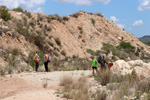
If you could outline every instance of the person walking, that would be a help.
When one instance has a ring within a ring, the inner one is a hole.
[[[36,73],[38,71],[39,63],[39,59],[40,61],[39,55],[38,55],[40,51],[37,50],[34,58],[35,58],[36,68],[35,67]]]
[[[97,73],[97,67],[98,63],[96,59],[94,59],[94,56],[91,56],[92,61],[91,64],[93,70],[93,74],[94,74],[94,70],[96,70]]]
[[[44,61],[45,71],[48,72],[48,67],[49,57],[47,53],[45,51],[44,53]]]
[[[110,57],[108,56],[108,52],[105,52],[104,56],[103,54],[103,65],[106,70],[106,66],[109,68],[111,68],[113,64],[112,63]]]

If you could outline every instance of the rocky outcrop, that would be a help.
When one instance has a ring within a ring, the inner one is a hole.
[[[145,63],[141,60],[135,60],[126,62],[122,60],[117,60],[119,61],[114,62],[114,64],[112,68],[110,69],[115,73],[124,75],[129,74],[133,74],[133,76],[137,77],[142,80],[144,80],[150,77],[150,63]]]

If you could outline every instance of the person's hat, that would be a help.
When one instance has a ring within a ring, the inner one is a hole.
[[[105,54],[108,54],[108,52],[105,52]]]
[[[36,52],[40,52],[38,49]]]
[[[95,57],[93,56],[89,57],[92,59]]]

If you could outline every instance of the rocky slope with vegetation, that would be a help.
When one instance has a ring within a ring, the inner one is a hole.
[[[139,39],[125,30],[120,28],[114,23],[108,20],[106,17],[99,13],[95,14],[91,13],[88,13],[81,11],[72,15],[62,17],[56,14],[54,15],[47,15],[35,13],[32,13],[25,11],[21,8],[17,8],[10,10],[4,6],[0,6],[0,43],[1,41],[0,48],[0,66],[7,66],[11,74],[12,69],[18,69],[20,72],[24,70],[31,71],[34,65],[33,58],[35,50],[41,50],[40,57],[43,58],[43,51],[47,51],[53,58],[54,66],[61,66],[58,60],[62,59],[63,65],[65,61],[76,63],[75,62],[82,64],[86,59],[82,59],[88,57],[91,55],[97,55],[106,51],[110,52],[114,60],[121,59],[129,60],[132,59],[138,59],[142,58],[149,57],[150,47],[141,42]],[[76,58],[80,58],[80,61],[74,60]],[[44,63],[40,62],[40,66]],[[70,65],[68,63],[65,65]]]

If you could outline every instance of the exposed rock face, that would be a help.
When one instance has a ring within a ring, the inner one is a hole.
[[[11,20],[7,21],[0,19],[0,48],[2,48],[2,52],[0,51],[1,56],[0,59],[1,62],[8,63],[7,57],[9,54],[13,49],[18,49],[19,54],[24,56],[23,57],[27,59],[29,58],[29,54],[34,51],[37,50],[47,51],[48,53],[52,52],[52,56],[62,58],[76,56],[86,58],[84,57],[88,57],[91,55],[85,50],[88,49],[97,50],[101,50],[102,45],[103,41],[105,43],[109,43],[113,45],[117,45],[122,41],[130,42],[133,46],[144,48],[141,50],[144,50],[148,52],[150,52],[150,47],[144,44],[137,38],[133,35],[123,29],[119,28],[116,24],[108,20],[106,17],[97,15],[95,14],[91,14],[83,12],[79,12],[77,13],[78,17],[73,16],[67,16],[68,20],[61,19],[63,18],[57,19],[53,18],[49,20],[49,16],[41,14],[30,13],[26,12],[22,13],[15,12],[10,10],[9,13],[11,14],[12,18]],[[132,62],[128,63],[127,65],[124,61],[120,61],[117,66],[121,66],[118,68],[124,69],[122,73],[124,74],[132,72],[129,67]],[[126,64],[125,68],[123,66]]]
[[[9,11],[11,14],[15,19],[10,20],[7,25],[3,25],[4,21],[2,19],[0,22],[0,29],[4,30],[8,29],[7,33],[4,31],[2,35],[0,37],[1,46],[6,49],[16,48],[16,47],[24,52],[27,51],[33,51],[39,48],[33,43],[29,41],[28,41],[27,37],[26,37],[21,34],[17,32],[17,29],[14,23],[14,21],[18,24],[23,27],[27,27],[27,26],[24,26],[24,22],[23,18],[27,18],[27,25],[29,24],[33,24],[33,26],[28,26],[28,29],[30,33],[30,34],[39,35],[45,38],[42,39],[46,40],[46,45],[49,42],[53,43],[54,47],[59,49],[60,51],[64,50],[68,56],[78,55],[80,57],[87,57],[88,53],[86,51],[87,47],[89,49],[95,50],[100,50],[102,46],[102,42],[107,43],[113,44],[114,45],[118,45],[122,40],[128,42],[129,42],[134,46],[143,47],[146,51],[150,51],[150,47],[149,47],[144,44],[137,38],[133,35],[126,31],[120,28],[114,23],[110,21],[105,17],[103,16],[99,16],[95,14],[90,14],[83,12],[79,12],[78,14],[78,18],[73,17],[71,16],[67,16],[69,20],[60,22],[56,20],[52,20],[51,22],[48,22],[47,18],[48,16],[41,14],[37,14],[31,13],[32,18],[28,18],[25,13],[19,14],[17,13],[19,12]],[[59,38],[61,42],[61,47],[57,46],[56,42],[55,42],[54,38]],[[50,31],[44,31],[47,29],[43,27],[46,26],[52,30]],[[36,22],[36,21],[39,17],[43,19],[38,22]],[[56,50],[51,46],[47,47],[52,50]],[[96,21],[93,24],[92,20]],[[30,23],[33,21],[34,23]]]
[[[122,74],[123,75],[127,74],[131,74],[135,77],[137,77],[142,80],[146,80],[146,78],[148,78],[150,74],[150,63],[145,63],[141,60],[130,61],[126,62],[122,60],[119,60],[115,62],[113,67],[111,68],[114,73]]]
[[[119,60],[115,62],[112,68],[111,68],[113,72],[122,74],[123,75],[127,74],[131,74],[132,70],[131,71],[131,66],[126,62],[123,60]]]

